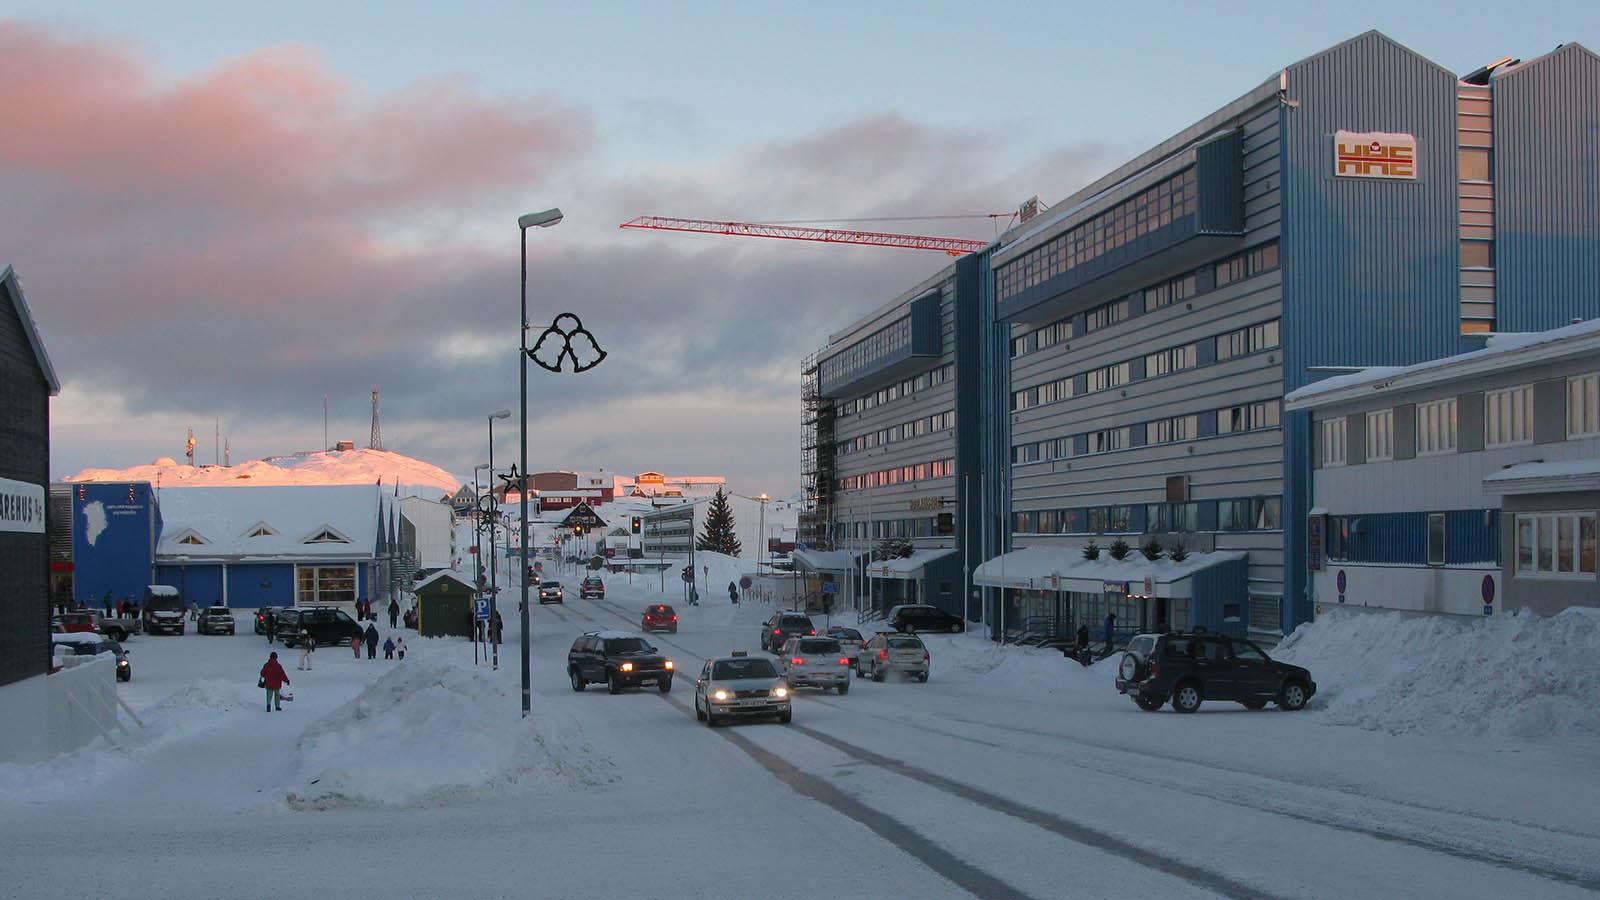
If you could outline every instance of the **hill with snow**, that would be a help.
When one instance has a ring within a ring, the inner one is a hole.
[[[87,468],[65,479],[69,482],[107,482],[144,481],[164,487],[200,487],[373,484],[400,485],[400,493],[437,499],[442,494],[453,493],[461,483],[453,474],[435,465],[394,451],[364,449],[319,451],[247,461],[228,466],[189,466],[164,456],[151,463],[121,469]]]

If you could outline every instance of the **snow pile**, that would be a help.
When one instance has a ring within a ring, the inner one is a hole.
[[[980,625],[973,624],[969,632],[957,635],[919,635],[929,650],[934,675],[963,681],[970,680],[992,683],[997,687],[1011,686],[1036,688],[1040,685],[1051,685],[1063,677],[1063,672],[1075,674],[1083,668],[1077,662],[1066,659],[1059,650],[1009,644],[1002,645],[992,642],[984,634]]]
[[[403,662],[309,729],[299,740],[291,768],[295,774],[284,798],[292,808],[375,807],[439,805],[506,791],[510,788],[549,793],[570,791],[611,780],[611,762],[588,743],[576,719],[545,706],[527,720],[520,719],[520,689],[509,670],[498,672],[447,659]]]
[[[402,496],[421,496],[435,500],[458,489],[460,483],[451,473],[435,465],[396,452],[363,448],[345,451],[321,451],[240,462],[226,467],[211,465],[194,467],[163,456],[150,464],[122,468],[87,468],[65,479],[69,482],[111,482],[144,481],[164,487],[232,487],[255,486],[381,484],[391,488],[398,482]]]
[[[1475,619],[1334,610],[1297,629],[1272,656],[1309,669],[1319,688],[1312,707],[1323,709],[1328,722],[1396,733],[1446,733],[1501,737],[1600,737],[1600,714],[1592,705],[1600,687],[1600,612],[1575,609],[1550,617],[1527,615]]]

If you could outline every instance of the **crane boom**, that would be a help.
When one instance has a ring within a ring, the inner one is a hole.
[[[648,216],[641,216],[618,226],[625,229],[630,228],[796,240],[825,243],[852,244],[938,251],[954,256],[983,250],[990,242],[958,238],[836,229],[797,225],[785,225]]]

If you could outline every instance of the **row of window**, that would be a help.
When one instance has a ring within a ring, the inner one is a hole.
[[[845,455],[953,428],[955,423],[955,410],[949,410],[868,433],[835,444],[837,455]]]
[[[1491,448],[1531,444],[1534,436],[1534,398],[1532,385],[1521,385],[1484,393],[1484,447]],[[1456,397],[1417,404],[1415,411],[1416,455],[1425,456],[1457,452],[1459,426]],[[1568,378],[1566,395],[1567,437],[1572,438],[1600,436],[1600,372]],[[1365,461],[1372,462],[1394,459],[1394,408],[1365,412]],[[1349,459],[1348,416],[1321,420],[1318,426],[1321,440],[1320,461],[1325,468],[1345,465]]]
[[[1139,446],[1173,443],[1220,435],[1275,428],[1281,425],[1281,402],[1275,399],[1237,405],[1216,410],[1014,445],[1012,451],[1012,463],[1018,465],[1097,454]],[[1214,423],[1214,429],[1205,428]]]
[[[1196,172],[1191,167],[1125,200],[1019,257],[995,272],[998,301],[1003,302],[1030,288],[1110,252],[1196,211]]]
[[[1597,517],[1593,512],[1521,514],[1516,516],[1516,573],[1520,575],[1591,576],[1596,575]]]
[[[1274,320],[1240,329],[1197,342],[1166,349],[1144,356],[1138,360],[1140,373],[1136,375],[1134,360],[1103,366],[1079,375],[1069,376],[1013,392],[1011,396],[1011,410],[1017,411],[1121,386],[1132,382],[1194,368],[1202,364],[1202,358],[1219,362],[1280,347],[1280,323]]]
[[[912,538],[933,537],[938,535],[936,516],[924,518],[892,519],[865,521],[837,521],[834,526],[834,534],[849,540],[874,540],[899,537]]]
[[[911,317],[907,316],[888,325],[839,353],[822,361],[819,368],[819,379],[824,382],[838,381],[851,374],[910,347],[912,335]]]
[[[884,469],[856,475],[841,477],[838,481],[838,489],[842,491],[856,490],[909,483],[935,478],[947,477],[953,475],[953,458]]]
[[[877,406],[909,396],[917,392],[952,380],[954,376],[954,364],[946,364],[937,368],[855,399],[838,403],[836,408],[838,415],[845,416],[872,409]]]
[[[1084,313],[1084,331],[1088,333],[1128,319],[1134,304],[1141,304],[1144,311],[1149,312],[1279,267],[1278,242],[1274,240],[1132,293],[1126,297],[1091,309]],[[1051,347],[1071,339],[1076,332],[1076,317],[1068,317],[1012,339],[1010,356],[1014,358]]]
[[[1257,496],[1232,499],[1136,505],[1119,505],[1042,510],[1017,511],[1013,513],[1013,532],[1020,534],[1117,534],[1214,531],[1281,530],[1281,496]]]

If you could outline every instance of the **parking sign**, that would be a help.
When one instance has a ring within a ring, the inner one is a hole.
[[[475,619],[485,620],[489,619],[490,613],[490,602],[488,598],[474,598],[473,603],[473,613]]]

